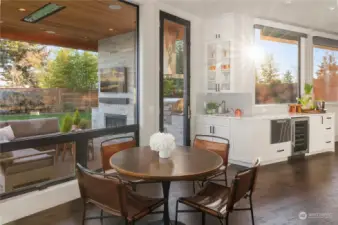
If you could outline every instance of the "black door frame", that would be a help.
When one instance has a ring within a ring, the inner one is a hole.
[[[184,127],[183,125],[184,133],[184,145],[190,146],[190,120],[191,116],[190,107],[190,66],[191,56],[190,52],[191,42],[191,25],[190,21],[181,18],[165,12],[160,10],[160,29],[159,33],[160,41],[160,57],[159,64],[160,62],[159,78],[160,76],[159,83],[159,104],[160,112],[159,117],[160,131],[163,132],[164,128],[163,117],[164,119],[163,110],[164,107],[163,102],[163,77],[164,49],[164,36],[162,35],[164,32],[164,21],[169,20],[182,25],[185,26],[185,32],[186,42],[185,46],[186,58],[185,62],[184,85],[184,92],[183,96],[184,100]]]

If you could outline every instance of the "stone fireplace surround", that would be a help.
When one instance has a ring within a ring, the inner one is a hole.
[[[130,32],[128,33],[100,40],[98,43],[98,68],[99,72],[98,75],[100,80],[100,69],[104,69],[116,67],[125,67],[127,71],[127,93],[119,93],[99,92],[99,103],[97,108],[92,108],[92,129],[105,128],[105,115],[109,114],[127,116],[126,125],[135,124],[135,100],[134,102],[135,94],[135,84],[134,82],[136,74],[135,64],[136,36],[135,32]]]

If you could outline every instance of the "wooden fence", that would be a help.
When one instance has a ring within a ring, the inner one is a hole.
[[[49,109],[49,111],[54,112],[61,112],[65,111],[65,108],[76,108],[80,110],[86,110],[98,106],[98,90],[89,91],[85,92],[75,92],[69,89],[55,88],[44,89],[36,88],[0,88],[0,93],[7,92],[5,91],[12,92],[21,93],[25,95],[30,95],[39,96],[45,107]],[[3,99],[0,99],[0,102],[10,108],[15,107],[15,103],[7,101]]]

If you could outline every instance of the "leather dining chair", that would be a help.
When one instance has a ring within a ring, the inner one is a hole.
[[[230,141],[227,139],[222,137],[209,135],[196,135],[193,143],[193,147],[195,148],[207,150],[214,152],[222,157],[223,161],[223,165],[220,169],[210,176],[202,179],[201,182],[202,182],[200,186],[203,186],[204,182],[209,181],[220,181],[225,182],[225,186],[229,185],[228,184],[227,181],[227,177],[228,159],[230,148]],[[202,138],[212,138],[213,141],[205,140]],[[193,191],[195,194],[195,182],[193,182]],[[222,176],[223,174],[224,178],[219,178],[217,177]]]
[[[251,214],[252,224],[254,225],[254,218],[252,200],[252,195],[254,191],[257,177],[257,172],[260,165],[260,159],[257,159],[253,167],[237,173],[234,179],[233,179],[231,187],[224,186],[214,183],[210,182],[199,192],[195,195],[191,197],[184,197],[177,200],[176,206],[176,210],[175,225],[177,225],[177,221],[178,213],[185,212],[202,212],[202,224],[205,225],[205,215],[209,214],[218,218],[221,224],[223,225],[225,219],[225,224],[228,225],[229,215],[232,211],[250,210]],[[249,198],[250,208],[234,208],[235,203],[239,202],[243,198]],[[195,209],[193,210],[178,210],[179,203],[182,203]]]
[[[102,168],[104,173],[109,176],[113,176],[117,175],[117,171],[111,167],[110,162],[110,158],[115,154],[121,151],[131,148],[136,147],[136,141],[133,136],[128,136],[126,137],[117,137],[109,139],[106,140],[101,143],[101,156]],[[118,175],[122,178],[121,179],[129,183],[133,190],[136,191],[136,185],[142,183],[149,183],[144,180],[131,177],[122,175]],[[119,142],[115,142],[120,140],[124,140]]]
[[[113,216],[123,217],[126,225],[133,225],[138,220],[144,217],[152,212],[156,209],[164,204],[164,198],[151,198],[139,195],[135,192],[131,190],[126,185],[118,176],[114,177],[110,176],[108,177],[101,173],[97,173],[84,168],[80,164],[76,164],[77,169],[76,172],[81,196],[83,203],[83,210],[82,225],[84,225],[86,220],[93,219],[102,219],[102,217],[86,217],[86,204],[91,203],[97,207]]]

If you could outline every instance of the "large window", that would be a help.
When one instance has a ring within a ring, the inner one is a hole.
[[[138,6],[119,1],[89,1],[85,4],[81,1],[59,1],[62,10],[43,18],[37,23],[24,22],[22,19],[45,5],[44,1],[25,1],[20,4],[21,12],[13,1],[7,1],[0,5],[1,14],[0,33],[0,197],[9,195],[14,190],[22,190],[28,188],[34,188],[42,183],[57,179],[64,180],[75,175],[75,163],[78,162],[94,170],[102,168],[100,150],[102,142],[117,135],[134,136],[137,140],[137,122],[138,84],[137,74]],[[34,139],[34,144],[14,145],[22,139]],[[42,142],[45,137],[51,138],[52,143]],[[112,140],[103,144],[109,145],[118,141]]]
[[[313,80],[314,94],[315,100],[323,100],[329,102],[337,102],[338,100],[338,41],[331,40],[318,37],[314,37],[313,60]]]
[[[260,26],[255,26],[255,50],[253,56],[255,60],[256,78],[255,93],[256,91],[255,100],[256,104],[267,104],[290,103],[296,102],[296,98],[298,97],[299,89],[299,40],[299,35],[294,33],[283,30]]]

